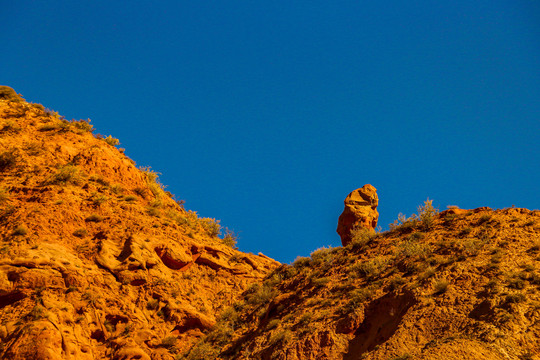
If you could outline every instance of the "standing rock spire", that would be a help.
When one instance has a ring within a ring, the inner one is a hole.
[[[375,187],[369,184],[367,184],[362,187],[351,192],[344,201],[345,206],[344,210],[340,216],[338,222],[337,233],[341,236],[342,245],[345,246],[351,241],[351,231],[355,226],[360,226],[372,231],[376,228],[379,215],[376,209],[378,205],[378,198]]]

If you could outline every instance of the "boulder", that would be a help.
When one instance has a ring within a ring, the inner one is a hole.
[[[376,188],[369,184],[367,184],[362,187],[351,192],[344,201],[345,208],[339,218],[338,222],[337,233],[341,236],[342,245],[345,246],[351,241],[351,230],[355,227],[360,226],[372,231],[376,229],[379,214],[376,209],[378,205],[378,197],[376,192]]]

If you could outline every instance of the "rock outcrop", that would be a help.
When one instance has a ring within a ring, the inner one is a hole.
[[[360,226],[373,231],[376,228],[379,214],[377,211],[378,202],[378,198],[375,187],[369,184],[367,184],[360,188],[355,190],[348,195],[344,201],[345,206],[344,210],[340,216],[338,222],[337,233],[341,236],[342,245],[345,246],[351,241],[351,230],[355,227]]]

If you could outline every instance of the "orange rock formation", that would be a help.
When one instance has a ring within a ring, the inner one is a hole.
[[[369,184],[367,184],[362,187],[351,192],[344,201],[345,207],[338,221],[337,233],[341,236],[342,245],[345,246],[351,241],[351,233],[352,229],[358,226],[363,227],[372,231],[376,228],[379,215],[377,211],[378,202],[378,198],[375,187]]]

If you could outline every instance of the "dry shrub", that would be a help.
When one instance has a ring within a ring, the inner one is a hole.
[[[365,261],[361,262],[351,266],[351,270],[358,274],[370,279],[377,277],[384,272],[390,263],[390,259],[380,255]]]
[[[52,175],[48,182],[50,184],[65,185],[69,184],[73,184],[77,185],[81,182],[82,178],[82,174],[78,167],[71,165],[66,165],[59,168],[56,173]]]
[[[313,251],[310,255],[311,255],[312,263],[316,266],[323,263],[330,262],[333,258],[333,248],[331,247],[326,247],[322,247],[317,249]]]
[[[425,204],[418,207],[418,217],[422,223],[424,230],[428,230],[432,228],[435,218],[438,213],[438,209],[434,208],[432,204],[433,201],[428,199],[423,203]]]
[[[294,261],[292,265],[297,269],[301,269],[307,267],[311,265],[311,258],[307,257],[298,256]]]
[[[405,241],[400,243],[396,251],[396,256],[399,257],[409,258],[414,257],[418,257],[424,259],[430,256],[431,250],[428,244],[411,241]]]
[[[222,243],[236,250],[237,236],[233,231],[228,229],[229,228],[225,228],[225,233],[222,239]]]
[[[346,246],[352,250],[359,250],[363,248],[371,242],[377,235],[376,233],[364,227],[358,225],[353,227],[351,231],[351,242]]]
[[[283,329],[285,330],[281,330],[277,331],[270,336],[269,340],[269,344],[271,345],[278,344],[278,343],[283,345],[286,344],[292,340],[293,336],[292,332],[287,329]]]
[[[219,220],[217,220],[213,218],[201,218],[199,223],[205,231],[210,237],[215,237],[219,235],[221,231],[221,227],[219,223]]]
[[[390,231],[398,231],[402,233],[406,233],[411,231],[415,229],[417,226],[419,222],[419,220],[416,214],[413,214],[411,217],[407,218],[404,214],[400,213],[399,215],[398,213],[398,219],[393,222],[395,223],[389,224]]]
[[[10,195],[8,190],[4,189],[5,188],[0,188],[0,205],[8,200],[9,200]]]
[[[437,280],[434,284],[434,294],[437,295],[444,293],[448,290],[449,283],[448,281],[444,279],[439,279],[441,280]]]
[[[119,140],[116,138],[111,137],[110,135],[103,139],[107,144],[108,144],[112,146],[116,146],[120,144]]]
[[[10,149],[5,151],[1,153],[0,154],[0,171],[4,171],[10,168],[14,167],[17,161],[17,151],[14,147]]]
[[[72,124],[74,128],[78,130],[82,133],[87,132],[92,132],[93,128],[93,127],[90,123],[90,119],[84,120],[80,119],[82,120],[72,120],[71,124]]]

